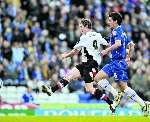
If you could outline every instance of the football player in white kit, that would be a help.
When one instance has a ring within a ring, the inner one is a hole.
[[[82,63],[77,65],[62,79],[58,82],[56,86],[52,87],[46,85],[42,85],[42,91],[50,96],[53,93],[59,89],[65,87],[68,83],[77,78],[78,78],[82,77],[85,82],[85,87],[86,91],[91,93],[92,94],[97,98],[101,99],[107,102],[110,106],[111,111],[113,112],[115,111],[111,108],[111,104],[114,102],[111,100],[105,95],[102,93],[104,92],[97,88],[94,88],[93,85],[93,80],[98,71],[98,67],[101,63],[102,60],[100,54],[101,50],[101,45],[108,45],[107,41],[103,38],[102,38],[101,34],[93,31],[92,28],[92,24],[90,20],[88,19],[82,19],[79,25],[80,29],[82,36],[81,34],[80,40],[74,47],[70,52],[62,54],[62,59],[64,59],[68,57],[71,57],[77,54],[81,51],[82,57]]]

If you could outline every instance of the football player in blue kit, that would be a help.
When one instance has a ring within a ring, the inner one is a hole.
[[[128,41],[129,41],[126,35],[121,26],[122,20],[122,16],[119,14],[121,13],[113,12],[111,13],[110,13],[108,18],[108,22],[107,22],[111,30],[110,39],[110,43],[109,41],[110,46],[101,52],[101,54],[102,56],[107,55],[110,51],[111,55],[111,61],[110,63],[105,65],[96,75],[94,78],[94,79],[101,87],[102,85],[105,90],[109,89],[109,83],[103,81],[102,79],[106,79],[108,77],[114,77],[115,81],[118,85],[121,91],[127,96],[136,102],[141,106],[144,116],[148,116],[149,112],[150,104],[150,102],[144,101],[140,98],[134,90],[127,85],[128,78],[127,71],[127,67],[128,65],[126,61],[126,49],[129,43]],[[119,105],[122,94],[121,93],[116,96],[112,105],[113,108],[115,108]]]

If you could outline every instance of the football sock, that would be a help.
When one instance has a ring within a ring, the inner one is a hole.
[[[98,85],[106,91],[110,92],[115,98],[118,94],[118,91],[111,86],[109,82],[105,79],[104,79],[100,81],[99,80]]]
[[[51,87],[52,92],[54,92],[61,88],[65,87],[65,86],[70,82],[64,79],[62,79],[57,83],[58,84],[53,87]]]
[[[127,87],[124,91],[125,95],[126,95],[136,102],[141,106],[143,106],[141,107],[145,106],[145,102],[140,98],[134,90],[129,87]]]

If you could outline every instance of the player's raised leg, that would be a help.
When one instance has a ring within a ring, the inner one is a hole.
[[[105,79],[108,77],[112,77],[113,75],[113,73],[111,67],[112,67],[111,64],[109,64],[105,65],[102,69],[103,70],[100,70],[97,74],[94,79],[97,83],[98,81],[99,86],[100,86],[105,90],[111,93],[114,97],[113,105],[114,104],[116,105],[114,106],[111,105],[112,108],[115,109],[116,109],[116,108],[120,103],[122,96],[123,95],[122,92],[119,92],[110,85],[110,83]]]
[[[63,88],[64,87],[70,82],[74,79],[77,78],[81,77],[80,76],[80,73],[78,69],[75,67],[68,73],[68,74],[57,83],[58,84],[53,87],[48,86],[45,84],[46,85],[42,85],[42,90],[43,92],[48,94],[50,97],[52,94],[53,93],[59,89]]]
[[[92,94],[96,99],[100,99],[106,102],[109,106],[112,113],[116,112],[115,111],[115,109],[114,109],[110,106],[114,103],[113,102],[103,91],[103,90],[96,88],[93,87],[93,83],[85,83],[85,87],[86,91]]]

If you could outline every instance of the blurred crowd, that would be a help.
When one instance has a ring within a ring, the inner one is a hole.
[[[93,23],[93,29],[96,31],[101,33],[103,37],[107,38],[110,31],[106,23],[107,16],[110,11],[116,11],[121,13],[123,17],[123,22],[122,26],[131,40],[136,44],[135,49],[133,53],[132,59],[129,65],[129,69],[128,71],[130,80],[129,82],[132,87],[140,94],[150,98],[150,0],[13,0],[6,0],[0,3],[0,63],[0,76],[4,81],[4,85],[25,85],[27,84],[33,88],[36,88],[39,81],[47,82],[50,78],[51,85],[53,85],[68,72],[74,66],[80,62],[80,56],[74,56],[73,58],[69,58],[63,61],[61,60],[60,55],[64,52],[70,51],[79,39],[80,35],[78,24],[81,18],[90,18]],[[82,85],[80,81],[76,81],[78,82],[73,82],[70,86],[70,91],[73,91],[79,88],[82,88]]]

